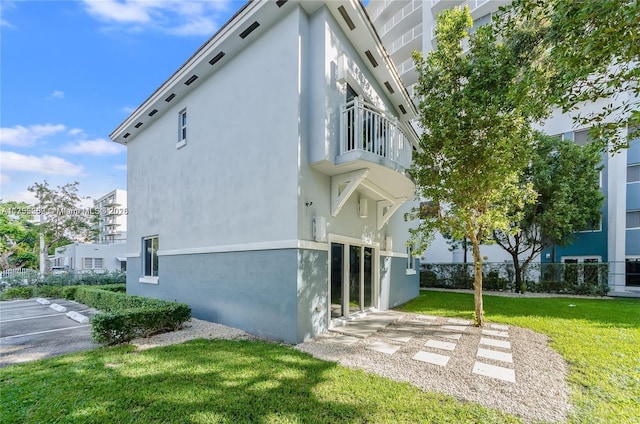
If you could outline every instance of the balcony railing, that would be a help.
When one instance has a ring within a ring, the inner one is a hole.
[[[342,120],[340,154],[344,154],[353,151],[366,152],[391,161],[393,166],[404,170],[410,167],[412,159],[412,147],[408,138],[399,126],[398,119],[383,112],[372,105],[356,98],[342,106]]]

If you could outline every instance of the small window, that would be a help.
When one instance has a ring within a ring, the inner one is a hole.
[[[574,142],[579,145],[583,146],[592,141],[591,138],[588,133],[590,129],[583,129],[585,130],[575,131],[574,134]]]
[[[591,223],[587,224],[584,229],[579,232],[598,232],[602,231],[602,219],[601,217],[598,221]]]
[[[636,229],[640,228],[640,211],[629,211],[627,212],[626,213],[626,228],[629,229]]]
[[[415,274],[416,272],[415,265],[415,261],[413,245],[408,245],[407,248],[407,264],[406,273],[409,274]]]
[[[143,238],[143,268],[145,277],[158,277],[158,251],[159,241],[157,236],[153,237]]]
[[[186,145],[187,139],[187,113],[186,109],[179,112],[179,121],[178,126],[179,132],[178,137],[177,148],[180,148]]]
[[[625,275],[626,273],[626,285],[631,286],[640,287],[640,256],[635,258],[626,258]]]
[[[631,183],[640,182],[640,164],[635,164],[633,165],[628,165],[627,170],[627,183]]]

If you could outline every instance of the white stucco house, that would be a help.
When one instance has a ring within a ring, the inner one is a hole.
[[[54,254],[49,257],[50,265],[50,269],[54,272],[63,272],[75,274],[88,272],[101,273],[126,270],[126,244],[122,243],[101,244],[87,243],[73,243],[68,245],[56,248]]]
[[[403,214],[411,208],[416,186],[406,172],[418,139],[409,122],[416,116],[415,107],[359,0],[305,1],[250,1],[109,135],[113,141],[128,146],[128,178],[127,289],[129,293],[189,303],[195,317],[237,327],[263,337],[293,343],[302,342],[355,315],[404,303],[419,294],[418,265],[407,245],[409,224]]]

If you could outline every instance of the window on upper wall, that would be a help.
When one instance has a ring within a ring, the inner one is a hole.
[[[583,129],[585,130],[576,131],[573,133],[574,137],[574,142],[579,145],[583,146],[592,141],[588,133],[590,129]]]
[[[158,277],[158,255],[159,239],[156,235],[152,237],[148,237],[143,239],[143,273],[144,277]]]
[[[188,110],[184,109],[179,112],[178,121],[178,140],[176,148],[180,148],[187,144],[187,111]]]
[[[602,218],[601,218],[596,222],[594,222],[586,225],[584,229],[579,232],[598,232],[602,231]]]
[[[627,211],[626,214],[626,229],[640,229],[640,210],[636,211]]]
[[[415,267],[415,263],[414,250],[413,245],[408,245],[407,248],[407,264],[406,273],[409,274],[414,274],[416,271]]]
[[[103,269],[103,266],[104,262],[103,258],[89,258],[85,257],[84,259],[83,257],[83,269]]]
[[[633,165],[628,165],[627,170],[627,183],[631,183],[640,182],[640,164],[635,164]]]

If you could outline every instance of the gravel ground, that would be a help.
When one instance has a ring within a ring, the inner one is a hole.
[[[453,352],[446,352],[451,358],[445,368],[413,360],[412,356],[420,350],[438,352],[423,345],[432,337],[421,325],[403,332],[414,337],[406,343],[398,343],[385,338],[385,334],[400,332],[398,326],[411,327],[411,321],[421,319],[418,315],[406,313],[399,321],[374,334],[351,345],[336,343],[334,339],[338,334],[330,332],[294,347],[321,359],[336,362],[343,366],[362,369],[394,380],[408,382],[422,389],[451,395],[461,400],[471,401],[516,415],[526,422],[548,421],[564,422],[570,409],[568,402],[567,366],[562,357],[548,346],[548,337],[526,329],[510,326],[508,332],[514,364],[510,365],[482,358],[483,363],[515,368],[516,383],[508,382],[472,373],[482,329],[469,326],[461,338],[455,341],[456,347]],[[131,343],[142,349],[178,343],[197,338],[246,340],[257,338],[237,329],[196,319],[192,319],[184,328],[178,331],[135,340]],[[377,341],[382,341],[403,346],[392,355],[369,350],[365,347]],[[447,324],[447,318],[439,317],[432,325]]]

